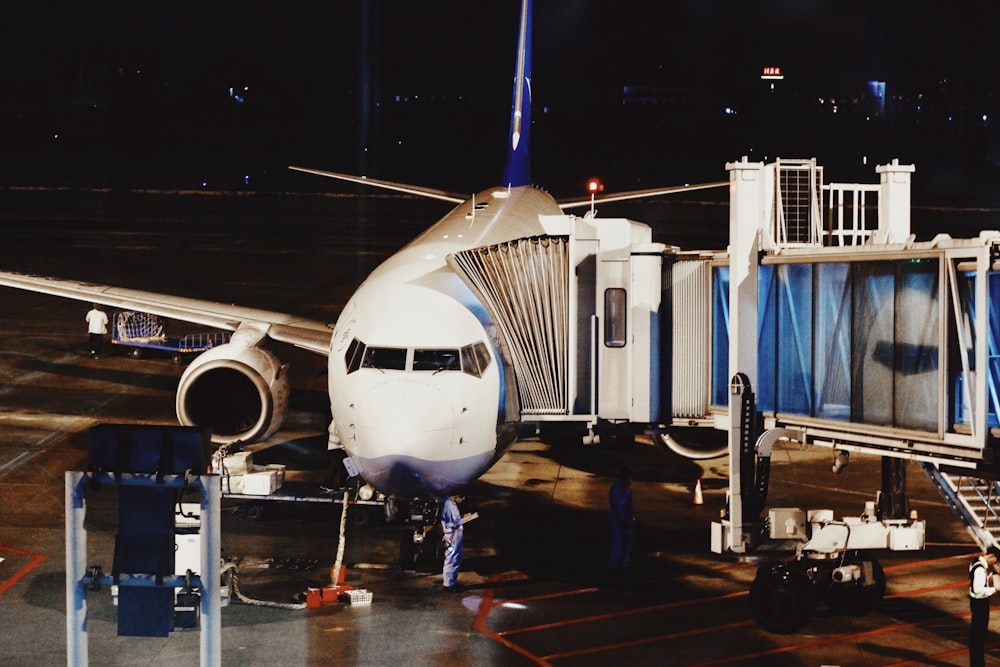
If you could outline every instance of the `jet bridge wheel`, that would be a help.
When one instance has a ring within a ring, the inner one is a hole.
[[[792,564],[784,563],[774,563],[761,566],[750,588],[749,595],[754,616],[761,627],[771,632],[785,634],[795,632],[805,626],[811,619],[815,610],[816,600],[812,583],[805,571]]]
[[[836,582],[830,576],[823,592],[826,600],[831,609],[840,614],[859,616],[867,613],[880,604],[886,589],[886,581],[884,572],[880,564],[874,557],[863,555],[859,552],[855,551],[848,554],[841,560],[836,561],[836,566],[858,566],[865,575],[865,579],[858,579],[847,582]]]

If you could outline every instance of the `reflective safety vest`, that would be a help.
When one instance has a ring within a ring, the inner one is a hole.
[[[970,565],[969,574],[969,596],[974,599],[985,599],[990,597],[990,593],[976,591],[974,588],[974,584],[975,574],[978,568],[984,570],[985,582],[985,587],[989,588],[988,575],[985,571],[986,569],[986,564],[982,558],[978,558]]]

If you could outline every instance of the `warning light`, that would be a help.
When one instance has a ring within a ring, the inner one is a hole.
[[[592,219],[596,214],[595,205],[596,201],[595,197],[596,193],[604,191],[604,187],[598,178],[592,178],[587,183],[587,189],[590,194],[591,203],[589,215]]]

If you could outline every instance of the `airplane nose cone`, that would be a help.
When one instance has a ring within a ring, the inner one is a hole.
[[[440,389],[423,382],[397,382],[375,385],[360,404],[358,416],[359,442],[366,443],[366,455],[372,458],[386,456],[409,456],[432,460],[440,460],[446,457],[450,449],[454,424],[454,413],[450,400]]]

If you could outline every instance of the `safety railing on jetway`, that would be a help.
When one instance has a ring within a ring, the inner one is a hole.
[[[774,195],[770,232],[775,249],[816,246],[859,246],[869,242],[877,226],[878,196],[880,189],[879,184],[839,183],[824,184],[823,168],[814,160],[779,159],[772,165],[774,170]]]
[[[880,188],[878,184],[832,183],[824,188],[827,193],[827,205],[829,226],[826,237],[829,245],[842,246],[864,245],[872,235],[876,221],[869,225],[868,217],[869,207],[869,196],[876,201],[872,202],[877,206],[877,196]]]
[[[984,551],[999,544],[1000,532],[1000,483],[994,480],[980,478],[975,476],[950,474],[941,470],[936,464],[925,462],[920,465],[947,503],[963,523],[976,543]]]

